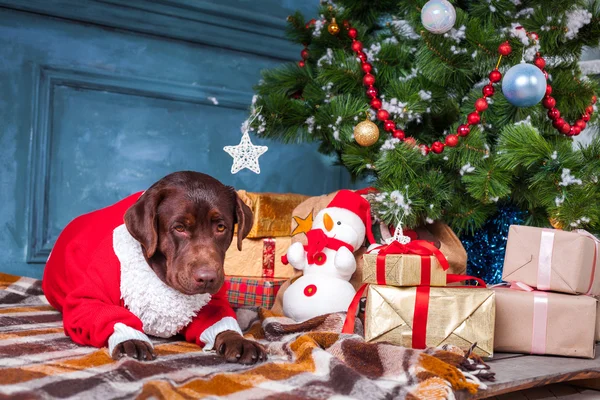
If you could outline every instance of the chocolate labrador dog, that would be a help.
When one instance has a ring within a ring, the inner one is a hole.
[[[145,192],[132,195],[111,206],[76,218],[61,233],[47,262],[42,285],[49,302],[63,313],[65,332],[77,343],[99,347],[108,346],[110,353],[115,360],[126,355],[143,361],[156,358],[152,343],[146,334],[167,338],[179,334],[209,350],[214,349],[228,361],[249,364],[267,359],[263,345],[243,338],[234,313],[226,298],[223,267],[225,254],[233,239],[234,225],[238,225],[237,247],[241,250],[243,239],[251,229],[253,217],[251,211],[238,197],[235,190],[202,173],[185,171],[171,174],[158,181]]]

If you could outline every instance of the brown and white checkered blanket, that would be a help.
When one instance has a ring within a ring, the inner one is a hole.
[[[383,343],[368,344],[358,335],[340,335],[344,314],[332,314],[299,324],[265,311],[238,310],[238,317],[249,335],[261,340],[269,349],[269,362],[255,366],[245,366],[224,363],[216,354],[204,352],[196,346],[176,338],[170,340],[154,339],[158,357],[156,361],[142,363],[131,359],[112,360],[105,349],[79,346],[64,335],[61,317],[45,300],[38,280],[0,274],[0,399],[54,399],[61,398],[102,399],[121,398],[186,399],[203,397],[241,399],[261,398],[284,399],[300,398],[323,399],[334,397],[369,399],[452,399],[456,390],[466,390],[472,393],[486,388],[481,381],[493,378],[493,374],[477,356],[466,355],[457,349],[432,349],[417,351]]]

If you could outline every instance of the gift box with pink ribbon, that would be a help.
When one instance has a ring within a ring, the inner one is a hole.
[[[591,296],[563,294],[536,290],[522,283],[513,283],[510,288],[506,287],[495,287],[496,313],[494,343],[494,351],[519,353],[557,355],[573,357],[590,358],[595,357],[595,333],[597,300]]]
[[[570,232],[559,230],[512,225],[509,231],[502,278],[508,282],[521,282],[531,287],[544,291],[551,291],[574,294],[600,295],[600,274],[598,270],[600,263],[599,249],[600,243],[597,238],[585,231],[581,230]]]

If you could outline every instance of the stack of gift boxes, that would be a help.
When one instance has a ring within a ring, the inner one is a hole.
[[[241,252],[237,247],[237,239],[235,235],[230,247],[227,251],[224,263],[228,300],[235,308],[246,307],[256,307],[271,308],[279,289],[286,280],[294,275],[294,270],[291,266],[282,264],[281,256],[285,254],[291,243],[290,224],[294,208],[308,197],[307,196],[292,194],[262,193],[253,193],[240,190],[237,195],[252,209],[254,218],[252,227],[248,235],[243,241]]]
[[[593,358],[596,338],[597,300],[594,296],[600,295],[599,243],[595,237],[584,231],[567,232],[560,230],[536,228],[523,226],[510,226],[502,278],[511,286],[494,288],[496,295],[496,322],[495,351],[537,354],[559,355],[573,357]]]

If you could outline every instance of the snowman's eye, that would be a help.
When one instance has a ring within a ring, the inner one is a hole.
[[[337,225],[341,225],[341,221],[339,221],[338,220]]]

